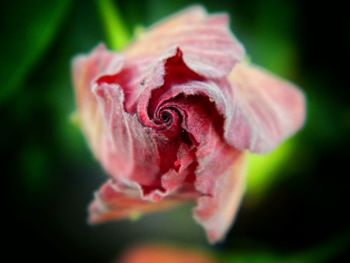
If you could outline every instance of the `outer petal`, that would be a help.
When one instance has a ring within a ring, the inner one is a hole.
[[[242,59],[244,55],[243,47],[231,33],[228,27],[228,15],[222,14],[209,16],[202,7],[197,6],[188,9],[177,14],[161,23],[157,24],[147,31],[128,48],[125,52],[126,58],[139,57],[148,57],[152,58],[157,57],[165,50],[175,47],[180,47],[184,54],[185,63],[193,70],[202,75],[215,78],[227,75],[231,70],[234,64]]]
[[[281,141],[295,132],[303,125],[305,114],[305,106],[304,97],[301,91],[297,89],[294,85],[279,78],[255,66],[243,64],[237,64],[229,77],[232,88],[231,94],[227,95],[232,97],[232,112],[228,112],[225,127],[225,137],[228,142],[236,148],[241,150],[248,149],[253,152],[260,153],[266,152],[271,150],[278,145]]]
[[[127,112],[131,114],[135,113],[137,101],[141,92],[143,91],[143,87],[142,82],[147,74],[148,70],[150,67],[150,60],[146,58],[139,58],[135,59],[130,59],[124,62],[123,68],[119,71],[111,72],[112,74],[101,75],[96,81],[97,84],[107,83],[108,84],[115,84],[120,86],[123,91],[124,95],[124,107]]]
[[[102,143],[103,151],[101,158],[102,163],[105,169],[115,178],[122,178],[137,182],[141,185],[152,185],[159,170],[159,155],[155,144],[151,135],[151,130],[142,126],[135,115],[133,116],[123,110],[124,94],[118,85],[102,83],[95,85],[94,89],[104,121],[104,139]]]
[[[109,180],[103,185],[95,195],[95,199],[89,208],[89,221],[92,223],[99,223],[117,219],[123,219],[123,218],[136,216],[140,214],[162,210],[178,205],[184,200],[172,198],[165,199],[160,202],[152,202],[143,200],[138,190],[116,182],[116,181]]]
[[[106,49],[103,45],[100,45],[87,56],[80,55],[76,57],[73,62],[73,80],[76,96],[81,125],[84,133],[93,151],[98,159],[101,154],[101,145],[103,138],[103,125],[102,116],[99,112],[96,99],[91,89],[93,81],[101,74],[108,74],[111,72],[117,72],[121,69],[123,62],[121,55],[109,52]]]
[[[203,96],[199,97],[190,97],[183,100],[191,114],[188,114],[185,121],[186,129],[198,143],[196,154],[198,165],[195,172],[196,177],[195,182],[195,189],[203,195],[197,199],[197,206],[194,211],[194,215],[197,220],[205,229],[210,242],[217,242],[223,238],[231,224],[234,216],[238,207],[243,190],[243,180],[245,165],[241,159],[243,154],[227,144],[223,138],[221,133],[223,124],[222,117],[217,114],[213,103],[208,103],[209,99]]]
[[[231,225],[239,207],[239,206],[244,189],[244,182],[246,167],[244,153],[237,153],[232,165],[225,173],[220,175],[215,182],[214,186],[213,195],[199,197],[197,206],[194,210],[194,216],[198,223],[202,225],[206,230],[209,241],[213,243],[222,240]]]

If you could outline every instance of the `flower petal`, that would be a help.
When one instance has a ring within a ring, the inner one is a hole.
[[[305,116],[305,106],[304,97],[301,91],[297,89],[294,85],[279,78],[255,66],[244,64],[237,64],[229,77],[232,87],[232,91],[227,96],[232,98],[232,112],[227,113],[225,128],[225,137],[228,142],[236,148],[242,150],[247,149],[257,153],[263,153],[271,150],[277,146],[282,140],[296,132],[303,124]]]
[[[184,201],[180,199],[165,199],[160,202],[151,202],[147,200],[143,200],[138,190],[116,182],[117,181],[108,180],[95,194],[95,198],[89,208],[89,222],[94,223],[100,223],[112,220],[136,217],[144,213],[167,209],[175,206]]]
[[[152,185],[156,179],[155,176],[158,172],[159,168],[159,155],[157,151],[156,145],[153,140],[152,130],[144,127],[140,124],[136,116],[125,112],[123,104],[124,100],[124,96],[123,92],[119,86],[114,84],[100,83],[102,84],[95,84],[94,89],[101,111],[104,121],[104,133],[105,137],[101,147],[105,148],[101,157],[101,161],[105,169],[115,178],[123,178],[137,182],[141,185]]]
[[[100,147],[103,135],[102,131],[103,129],[103,125],[102,116],[98,110],[97,102],[95,97],[91,90],[93,81],[101,74],[107,74],[112,71],[117,72],[121,69],[123,62],[121,55],[113,53],[107,51],[104,45],[100,45],[92,51],[88,56],[82,55],[75,57],[72,64],[73,72],[73,79],[81,125],[84,133],[97,159],[102,154]]]
[[[110,72],[113,74],[105,74],[96,79],[96,83],[99,84],[105,83],[119,85],[123,91],[124,95],[124,107],[127,112],[131,114],[135,113],[137,101],[141,92],[143,91],[143,87],[142,82],[146,76],[147,72],[150,67],[150,63],[149,59],[144,59],[141,58],[137,59],[132,59],[125,61],[123,67],[120,71]]]
[[[157,57],[165,50],[175,47],[180,47],[184,54],[184,60],[189,68],[201,75],[212,78],[219,78],[228,74],[231,70],[234,64],[239,61],[244,57],[244,50],[242,46],[229,30],[228,23],[228,16],[224,14],[212,15],[209,16],[203,8],[196,6],[183,11],[152,27],[143,34],[129,47],[125,51],[126,58],[141,57],[148,57],[152,58]]]
[[[246,167],[245,158],[245,154],[243,153],[236,152],[235,160],[233,161],[232,166],[221,175],[217,174],[212,195],[203,196],[198,198],[197,206],[194,210],[194,216],[197,222],[205,228],[209,241],[214,243],[223,239],[230,226],[231,226],[238,209],[244,189],[245,173]]]

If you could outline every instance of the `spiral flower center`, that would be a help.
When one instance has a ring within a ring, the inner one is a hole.
[[[179,109],[175,106],[173,105],[163,105],[163,107],[160,107],[157,111],[154,117],[154,123],[157,124],[157,129],[163,134],[170,139],[175,137],[181,130],[182,129],[181,124],[183,120],[181,109]]]
[[[166,123],[170,121],[171,119],[171,114],[167,111],[163,111],[161,114],[161,119],[164,120],[162,121]]]

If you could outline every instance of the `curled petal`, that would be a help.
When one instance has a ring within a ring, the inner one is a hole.
[[[106,170],[115,178],[121,177],[137,182],[141,185],[152,185],[159,168],[158,160],[159,156],[156,146],[152,138],[150,129],[145,128],[138,122],[137,118],[124,111],[123,104],[124,100],[124,96],[121,88],[117,85],[103,83],[94,87],[94,92],[99,103],[104,122],[105,131],[104,132],[105,137],[103,142],[104,150],[101,160]]]
[[[167,209],[175,206],[184,201],[180,199],[166,199],[159,202],[151,202],[147,200],[143,200],[138,190],[116,182],[116,181],[109,180],[104,184],[101,187],[95,194],[95,198],[89,208],[89,222],[94,223],[100,223],[117,219],[132,218],[145,213]]]
[[[164,52],[153,66],[144,82],[144,90],[140,93],[140,97],[138,102],[137,109],[138,116],[141,122],[146,126],[156,128],[159,126],[154,124],[154,114],[164,101],[181,93],[182,88],[186,90],[186,94],[199,94],[201,87],[207,83],[206,79],[202,76],[191,70],[185,62],[184,59],[184,54],[180,48],[171,48]],[[195,88],[191,91],[193,81],[199,83],[198,89]],[[222,95],[221,91],[217,90],[211,93],[213,94],[217,91]]]
[[[303,124],[305,116],[305,104],[303,94],[294,85],[275,76],[255,66],[243,64],[237,64],[229,77],[232,88],[231,96],[232,100],[232,111],[228,112],[225,128],[225,137],[229,143],[236,148],[241,150],[248,149],[253,152],[262,153],[269,151],[276,147],[282,140],[296,132]]]
[[[80,121],[84,133],[97,159],[102,154],[100,145],[101,145],[103,138],[103,120],[98,108],[96,99],[91,89],[93,81],[100,75],[112,72],[118,72],[121,68],[123,64],[123,60],[121,55],[113,53],[107,51],[104,45],[100,45],[87,56],[81,55],[74,58],[72,67],[73,69],[73,79],[77,101]]]
[[[237,153],[234,160],[230,168],[226,170],[226,172],[220,175],[218,173],[214,186],[212,195],[198,197],[197,206],[194,210],[194,216],[198,223],[202,225],[205,229],[210,242],[214,243],[223,239],[225,235],[232,223],[239,207],[239,206],[244,189],[244,182],[246,166],[244,153]]]
[[[147,31],[129,47],[124,51],[127,58],[140,57],[158,57],[162,51],[177,47],[181,48],[184,54],[184,60],[190,69],[204,76],[212,78],[218,78],[223,77],[229,73],[235,63],[241,60],[244,56],[244,50],[242,46],[229,30],[228,23],[228,16],[224,14],[211,15],[209,16],[203,8],[196,6],[183,11],[152,27]]]
[[[98,77],[95,82],[99,85],[103,83],[110,84],[118,85],[122,90],[124,94],[124,105],[125,111],[131,114],[135,113],[136,105],[138,99],[140,94],[143,90],[142,82],[144,79],[150,67],[150,63],[149,59],[140,58],[136,59],[131,59],[124,62],[123,68],[119,71],[115,71],[110,74],[105,74]]]

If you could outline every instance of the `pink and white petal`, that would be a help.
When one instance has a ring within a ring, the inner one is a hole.
[[[127,58],[142,57],[148,57],[152,59],[160,56],[162,52],[171,48],[180,47],[184,55],[184,60],[190,69],[201,75],[210,78],[219,78],[228,75],[235,63],[239,62],[244,56],[244,50],[242,46],[229,30],[229,19],[226,14],[208,15],[204,9],[197,6],[183,11],[168,19],[155,25],[148,30],[138,39],[126,49],[124,53]]]
[[[103,155],[101,157],[101,161],[107,172],[115,178],[125,178],[136,182],[141,185],[152,185],[159,170],[159,156],[156,145],[151,136],[152,131],[142,126],[135,115],[131,115],[124,111],[123,103],[124,101],[124,94],[119,86],[112,84],[102,83],[98,85],[96,83],[93,89],[100,107],[104,122],[104,139],[103,143],[104,147]]]
[[[176,48],[171,48],[162,53],[162,54],[152,66],[149,72],[142,85],[144,88],[139,95],[137,107],[137,113],[141,123],[148,127],[157,128],[157,126],[152,119],[152,116],[149,115],[149,110],[152,106],[151,100],[153,91],[157,89],[161,89],[165,84],[166,66],[167,63],[170,59],[174,58],[178,60],[182,59],[181,51]]]
[[[294,85],[271,74],[266,71],[261,69],[256,66],[244,64],[237,64],[232,72],[229,76],[232,88],[232,100],[233,110],[228,115],[225,125],[225,138],[234,147],[241,150],[248,149],[253,152],[258,153],[268,152],[277,146],[283,140],[297,131],[303,125],[305,117],[305,103],[303,93]]]
[[[212,104],[216,106],[214,110],[217,110],[220,115],[224,116],[229,110],[229,108],[233,106],[229,102],[225,96],[225,92],[223,92],[223,87],[218,82],[209,80],[205,81],[192,80],[184,83],[176,84],[173,85],[168,89],[161,94],[158,99],[159,102],[157,106],[163,106],[164,102],[170,101],[174,99],[180,95],[184,95],[184,97],[193,96],[202,97],[208,99],[209,103],[214,103]]]
[[[124,104],[125,111],[131,114],[135,113],[136,109],[137,100],[139,96],[143,89],[142,81],[144,80],[150,68],[150,60],[146,58],[138,58],[136,59],[130,59],[124,62],[123,68],[119,71],[112,74],[105,74],[96,79],[96,83],[99,84],[105,83],[119,85],[123,91],[125,99]]]
[[[214,191],[212,195],[198,197],[197,204],[193,212],[194,217],[199,224],[203,226],[206,231],[208,239],[211,243],[214,243],[223,240],[226,234],[233,222],[238,210],[244,190],[245,174],[246,168],[245,157],[245,153],[237,153],[236,157],[231,166],[226,172],[220,175],[216,175],[217,179],[216,179]]]
[[[177,154],[177,159],[174,164],[174,168],[177,170],[170,170],[167,174],[162,175],[161,182],[163,188],[169,193],[179,190],[179,188],[183,188],[184,184],[188,183],[190,184],[194,183],[190,180],[189,176],[194,176],[194,171],[196,167],[196,160],[195,151],[194,147],[191,147],[184,143],[182,143],[179,148]],[[193,187],[190,188],[193,190]]]
[[[235,159],[238,153],[239,152],[226,143],[214,129],[213,127],[209,127],[206,131],[208,137],[204,139],[197,149],[196,155],[198,162],[198,166],[196,170],[196,176],[195,187],[197,191],[205,195],[211,196],[215,194],[215,188],[218,183],[219,179],[227,170],[231,166]]]
[[[103,122],[102,117],[98,109],[96,98],[92,92],[92,83],[99,75],[113,72],[117,72],[121,69],[123,62],[122,56],[107,51],[104,45],[100,45],[92,51],[89,55],[82,55],[75,57],[72,64],[73,75],[73,79],[81,126],[82,124],[82,129],[97,159],[101,153],[101,149],[100,147],[102,139]]]
[[[169,209],[183,202],[184,200],[172,198],[164,199],[160,202],[152,202],[147,200],[143,200],[139,190],[135,188],[131,188],[115,181],[109,180],[95,193],[95,200],[90,204],[89,211],[89,222],[95,224],[118,219],[131,218],[146,213]]]
[[[152,26],[148,29],[141,33],[139,37],[135,39],[135,41],[129,45],[125,51],[127,57],[149,56],[153,56],[158,54],[163,50],[157,50],[158,46],[158,41],[168,41],[164,38],[163,40],[162,36],[171,36],[175,34],[172,32],[181,30],[184,26],[193,24],[203,20],[207,15],[205,9],[200,6],[193,6],[167,18],[166,18]],[[146,42],[149,45],[145,45]],[[160,45],[164,47],[164,44]]]

